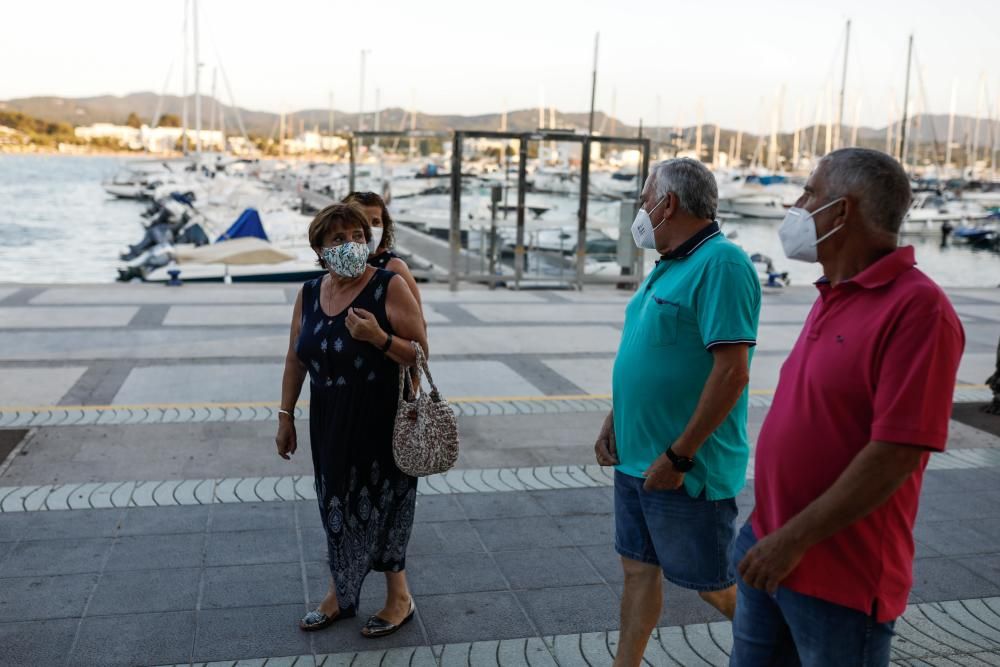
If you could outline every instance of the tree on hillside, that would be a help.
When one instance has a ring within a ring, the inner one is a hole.
[[[181,119],[177,116],[173,114],[165,114],[160,117],[158,125],[161,127],[181,127]]]
[[[134,112],[131,112],[128,117],[126,121],[126,125],[130,127],[138,129],[142,126],[142,121],[138,115]]]

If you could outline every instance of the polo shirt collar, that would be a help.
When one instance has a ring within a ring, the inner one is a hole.
[[[916,265],[915,254],[913,246],[904,246],[895,250],[878,260],[855,276],[840,284],[853,284],[864,289],[873,289],[881,287],[892,282],[903,273]],[[825,276],[815,283],[820,288],[829,286],[829,281]]]
[[[707,241],[721,233],[719,225],[716,221],[703,228],[671,252],[661,256],[657,262],[664,260],[686,259],[690,256]]]

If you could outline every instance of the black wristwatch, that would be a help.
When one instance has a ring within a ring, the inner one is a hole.
[[[673,452],[671,448],[668,448],[665,453],[667,457],[671,462],[675,470],[682,473],[687,473],[695,466],[695,460],[691,458],[680,456]]]

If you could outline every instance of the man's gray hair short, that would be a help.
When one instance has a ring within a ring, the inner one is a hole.
[[[902,222],[910,206],[912,197],[909,180],[902,166],[892,157],[880,151],[860,148],[845,148],[833,152],[822,158],[819,164],[823,169],[824,187],[831,199],[849,195],[856,200],[861,218],[876,229],[898,234]]]
[[[656,200],[660,200],[672,191],[679,199],[680,207],[698,218],[710,220],[715,220],[718,204],[718,187],[712,172],[699,161],[689,158],[678,158],[657,163],[652,168],[649,179],[653,186]]]

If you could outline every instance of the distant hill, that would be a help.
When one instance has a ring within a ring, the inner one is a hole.
[[[0,111],[17,111],[45,121],[84,125],[102,122],[124,124],[130,113],[135,113],[145,122],[149,123],[161,103],[161,114],[182,115],[183,97],[170,95],[163,97],[151,92],[138,92],[121,97],[108,95],[82,98],[34,97],[0,101]],[[435,115],[418,112],[416,126],[421,129],[434,131],[461,130],[498,130],[501,124],[501,113],[468,116],[447,114]],[[942,146],[947,136],[948,115],[925,114],[915,117],[914,140],[921,143],[939,142]],[[277,136],[279,114],[239,108],[248,133],[264,137]],[[329,114],[328,109],[307,109],[287,114],[291,129],[297,132],[301,127],[327,129]],[[534,108],[510,111],[507,115],[507,128],[512,131],[530,131],[538,128],[538,110]],[[607,136],[613,128],[618,136],[636,136],[638,128],[614,119],[601,112],[595,112],[595,128]],[[397,130],[409,125],[406,111],[400,108],[382,109],[380,124],[382,130]],[[556,112],[556,126],[565,129],[586,129],[588,120],[587,112]],[[954,140],[962,145],[971,141],[976,119],[966,116],[956,116]],[[859,143],[873,146],[884,140],[886,128],[863,127],[858,129]],[[335,125],[338,130],[357,128],[357,113],[336,110]],[[206,95],[202,97],[203,125],[206,129],[212,125],[211,115],[220,103]],[[979,146],[988,146],[992,140],[987,120],[980,121]],[[223,104],[229,132],[236,132],[236,118],[231,107]],[[703,134],[704,148],[710,151],[713,126],[706,124]],[[728,149],[728,139],[736,130],[722,129],[720,150]],[[188,103],[189,123],[194,124],[194,103],[191,95]],[[373,115],[368,111],[365,121],[366,129],[372,129]],[[747,132],[744,136],[744,146],[749,146],[755,135]],[[654,137],[658,128],[646,127],[643,134]],[[685,136],[693,139],[694,127],[683,128]],[[825,126],[819,128],[820,145],[824,139]],[[662,128],[662,136],[666,139],[672,128]],[[1000,132],[1000,122],[993,121],[994,132]],[[782,134],[782,144],[790,140],[790,134]],[[894,135],[898,133],[898,122],[893,127]],[[843,131],[849,136],[850,127]],[[805,128],[811,134],[812,127]]]

